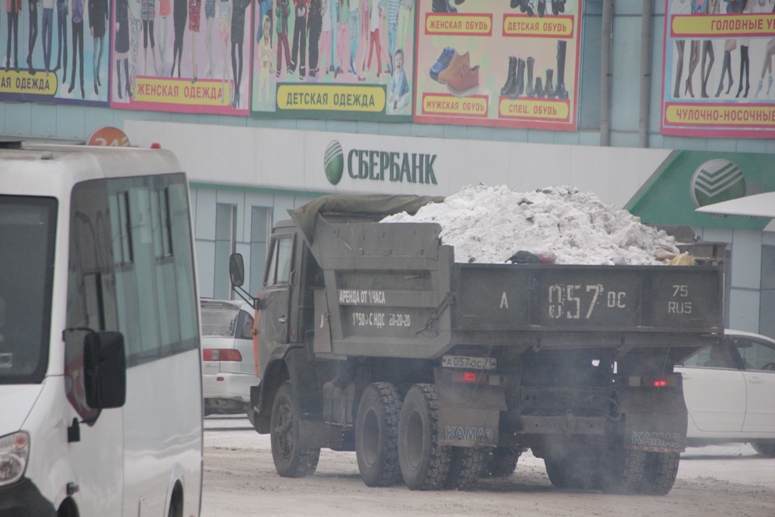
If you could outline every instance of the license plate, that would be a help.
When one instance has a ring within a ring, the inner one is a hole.
[[[492,370],[497,368],[497,362],[495,358],[489,358],[446,355],[442,357],[442,367],[475,369],[480,370]]]

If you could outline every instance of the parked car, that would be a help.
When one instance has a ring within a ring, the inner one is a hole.
[[[687,437],[690,445],[699,445],[726,442],[749,442],[759,454],[768,457],[775,457],[775,340],[762,335],[727,329],[723,338],[717,343],[702,349],[690,356],[675,370],[683,375],[684,394],[689,414]]]
[[[254,324],[254,310],[247,302],[209,299],[200,299],[202,324],[202,363],[205,416],[214,412],[227,413],[236,413],[246,411],[250,400],[250,387],[259,383],[254,362],[254,348],[252,331]]]

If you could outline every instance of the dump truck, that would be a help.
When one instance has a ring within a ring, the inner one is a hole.
[[[334,195],[322,197],[289,212],[292,219],[278,222],[272,232],[261,290],[254,298],[256,369],[261,384],[252,387],[248,417],[259,434],[270,434],[273,459],[279,476],[299,477],[315,473],[321,448],[355,452],[360,473],[367,486],[386,486],[403,482],[411,489],[469,488],[481,476],[507,476],[514,471],[520,454],[528,448],[545,463],[550,481],[559,488],[601,490],[608,493],[665,494],[672,488],[686,441],[687,415],[680,376],[672,365],[723,335],[723,264],[709,257],[691,266],[645,265],[593,265],[456,263],[452,246],[443,243],[438,223],[380,223],[386,215],[414,211],[438,198],[377,195]],[[244,297],[244,264],[240,255],[230,257],[231,282]]]

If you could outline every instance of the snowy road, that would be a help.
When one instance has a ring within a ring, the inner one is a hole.
[[[323,450],[317,472],[313,477],[301,479],[282,479],[274,471],[268,436],[255,434],[246,418],[213,416],[205,419],[204,485],[202,517],[223,517],[256,515],[285,517],[337,515],[350,516],[418,516],[422,515],[465,516],[479,515],[496,516],[526,515],[575,517],[603,516],[775,517],[775,459],[760,458],[749,445],[737,444],[689,449],[683,454],[676,484],[666,497],[626,496],[605,495],[598,492],[560,491],[553,488],[546,477],[543,461],[527,453],[521,456],[516,473],[506,479],[481,481],[473,491],[413,492],[402,486],[378,489],[366,487],[360,478],[354,453]]]

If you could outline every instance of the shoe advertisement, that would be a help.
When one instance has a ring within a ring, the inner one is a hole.
[[[251,41],[251,16],[254,9],[251,0],[113,0],[111,64],[112,73],[111,108],[246,116],[249,112]]]
[[[665,15],[661,134],[704,137],[775,138],[775,93],[772,58],[775,53],[775,0],[665,0]]]
[[[414,38],[417,9],[415,0],[258,0],[254,23],[255,30],[251,111],[254,116],[263,116],[395,121],[411,121],[414,78]]]
[[[0,101],[16,101],[103,106],[108,105],[109,63],[109,8],[110,0],[6,0],[0,21],[0,95]]]
[[[417,93],[415,99],[415,122],[491,126],[568,131],[577,130],[577,112],[581,0],[419,0],[419,16],[417,36]]]

